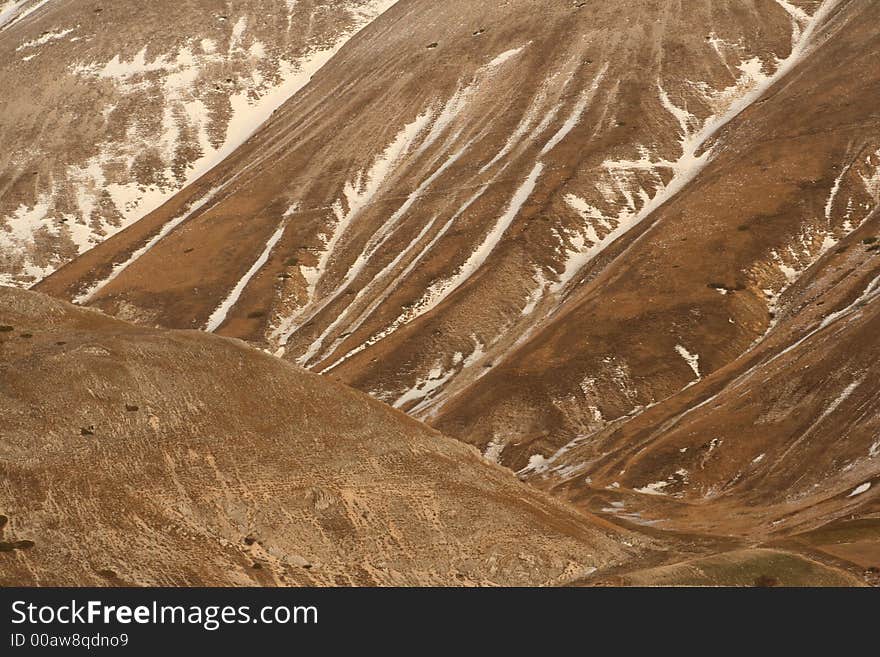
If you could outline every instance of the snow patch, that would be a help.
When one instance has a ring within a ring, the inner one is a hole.
[[[528,464],[517,472],[516,474],[520,476],[532,473],[539,474],[546,471],[548,467],[548,461],[542,454],[534,454],[529,457]]]
[[[687,363],[694,373],[697,379],[701,379],[701,375],[699,365],[700,355],[690,353],[685,347],[680,344],[675,346],[676,351]]]
[[[847,497],[851,498],[862,494],[868,491],[872,486],[871,482],[865,482],[854,489]]]
[[[633,489],[637,492],[650,495],[666,495],[663,489],[669,486],[671,482],[665,481],[659,481],[657,482],[651,483],[641,488]]]
[[[494,439],[488,443],[482,456],[487,460],[494,463],[499,463],[506,444],[496,439]]]
[[[487,68],[497,68],[518,55],[524,50],[525,46],[520,46],[520,47],[503,52],[497,56],[487,64]]]

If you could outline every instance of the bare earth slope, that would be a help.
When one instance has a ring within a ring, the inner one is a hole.
[[[415,413],[438,405],[457,378],[468,382],[559,305],[590,258],[629,231],[700,169],[702,138],[765,84],[803,38],[812,18],[796,18],[774,0],[712,0],[695,9],[676,1],[589,3],[515,1],[504,4],[407,0],[396,4],[342,49],[251,141],[192,188],[43,284],[45,290],[146,321],[174,327],[203,328],[266,343],[312,369],[333,372]]]
[[[590,510],[659,529],[812,545],[849,517],[876,525],[879,460],[878,435],[877,315],[880,236],[880,4],[869,0],[750,0],[484,3],[401,0],[349,42],[239,150],[163,206],[44,280],[37,289],[149,325],[202,329],[248,341],[392,404]],[[879,544],[859,533],[860,548],[827,548],[860,564]]]
[[[620,420],[658,403],[742,357],[759,342],[768,357],[803,337],[811,328],[863,292],[878,264],[875,243],[880,182],[880,65],[880,34],[869,26],[880,16],[877,3],[843,2],[816,33],[804,59],[762,97],[718,134],[712,145],[713,159],[675,198],[648,217],[638,235],[611,246],[607,261],[595,263],[582,272],[583,282],[558,312],[525,342],[439,411],[433,423],[445,432],[481,445],[498,444],[504,462],[521,469],[533,457],[548,457],[574,439],[582,442],[610,421]],[[839,391],[828,397],[818,394],[804,416],[815,422]],[[825,427],[812,439],[829,447],[836,436]],[[823,274],[836,282],[820,292],[811,282]],[[746,388],[757,397],[766,392],[754,381]],[[851,351],[850,358],[861,359],[862,351]]]
[[[862,220],[875,195],[875,160],[869,131],[851,154],[848,140],[812,156],[812,169],[785,161],[753,191],[762,207],[745,207],[738,217],[706,215],[706,206],[683,216],[673,240],[648,239],[627,250],[674,192],[704,184],[708,167],[727,155],[728,120],[751,126],[747,108],[813,58],[825,38],[868,60],[873,42],[858,50],[835,26],[877,10],[858,0],[802,4],[757,0],[749,3],[716,1],[685,9],[678,2],[551,4],[538,16],[531,1],[477,9],[473,3],[400,2],[352,41],[243,148],[184,194],[43,283],[42,289],[148,323],[214,330],[268,345],[316,371],[327,372],[484,446],[531,439],[538,426],[554,444],[678,390],[694,376],[685,354],[701,357],[700,373],[707,373],[740,354],[768,325],[766,289],[775,294],[787,283],[785,272],[797,270]],[[870,114],[870,65],[867,77],[833,87],[827,103],[849,103],[861,128]],[[811,200],[782,208],[769,183],[792,173],[812,180]],[[596,308],[579,312],[602,271],[620,283],[615,295],[594,294]],[[549,360],[534,347],[555,329],[562,352]],[[475,421],[454,407],[453,397],[482,400]],[[596,334],[574,345],[565,335],[579,331],[585,314]],[[641,294],[650,277],[665,284],[664,300]],[[824,218],[825,201],[835,187],[840,194],[829,221]],[[719,226],[734,233],[721,245],[706,243]],[[503,459],[518,467],[530,456],[523,447]],[[521,399],[496,390],[498,380],[518,388]],[[785,212],[785,217],[744,230],[733,230]],[[642,320],[643,333],[630,335],[635,317]],[[717,346],[697,344],[711,330]],[[749,292],[727,299],[727,286]],[[841,166],[849,173],[836,188]],[[786,156],[784,144],[772,156]]]
[[[521,483],[509,473],[483,461],[473,449],[439,434],[368,397],[234,341],[193,332],[170,332],[139,328],[29,292],[0,287],[0,532],[0,584],[85,585],[123,584],[198,585],[536,584],[561,582],[628,559],[650,542],[593,517],[578,515]]]
[[[237,148],[281,104],[308,82],[310,76],[356,31],[392,4],[392,0],[323,0],[300,2],[289,0],[169,0],[93,2],[89,0],[0,0],[0,144],[0,283],[30,284],[156,208]]]
[[[556,321],[488,377],[437,424],[448,432],[461,417],[498,417],[499,400],[529,390],[567,390],[573,409],[591,398],[606,358],[624,353],[632,378],[626,382],[636,408],[597,406],[600,414],[617,418],[584,430],[565,405],[538,416],[548,433],[514,446],[512,463],[528,464],[521,473],[586,506],[662,528],[779,539],[847,518],[876,518],[880,460],[880,323],[880,281],[878,188],[880,161],[880,69],[875,62],[880,40],[871,25],[880,15],[876,3],[840,3],[808,57],[719,138],[716,158],[693,184],[657,213],[655,224],[604,271],[596,273]],[[880,568],[880,536],[875,525],[862,536],[861,558]],[[670,366],[663,353],[678,352],[683,377],[657,376]],[[570,384],[582,372],[582,393]],[[521,406],[541,409],[534,396]],[[798,235],[787,243],[774,241],[787,234]]]
[[[585,440],[574,440],[529,472],[530,477],[587,506],[617,501],[613,514],[631,514],[658,527],[768,538],[798,534],[839,518],[876,517],[880,474],[880,328],[880,261],[865,255],[865,245],[857,242],[844,252],[830,255],[824,272],[791,294],[801,298],[805,310],[746,356],[672,398],[631,419],[622,420]],[[875,560],[880,566],[880,533],[875,530]]]

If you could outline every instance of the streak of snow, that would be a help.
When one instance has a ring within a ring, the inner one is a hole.
[[[8,0],[2,5],[0,5],[0,30],[10,21],[16,16],[15,12],[23,2],[23,0]]]
[[[582,93],[569,116],[559,129],[544,146],[540,152],[540,156],[544,156],[555,148],[579,123],[585,110],[595,94],[599,85],[606,74],[609,66],[607,62],[594,79],[590,86]]]
[[[867,164],[873,167],[873,172],[865,174],[859,174],[867,192],[875,204],[880,203],[880,150],[877,150],[868,160]],[[873,158],[874,162],[871,161]]]
[[[814,430],[822,424],[824,420],[837,410],[852,394],[864,382],[867,377],[864,377],[846,386],[836,399],[832,401],[817,419],[787,448],[777,460],[777,464],[783,460],[812,434]]]
[[[835,180],[828,197],[825,208],[825,218],[830,221],[835,201],[839,193],[843,179],[850,169],[850,166],[845,166]]]
[[[336,222],[325,242],[315,266],[299,268],[307,284],[307,294],[306,299],[300,310],[315,300],[317,287],[325,273],[337,246],[356,217],[373,202],[381,188],[390,176],[403,155],[407,153],[431,120],[431,116],[427,113],[418,116],[415,120],[402,128],[393,140],[365,173],[359,174],[355,180],[344,184],[343,193],[346,200],[347,209],[338,203],[334,207]],[[292,334],[303,322],[298,321],[301,312],[297,311],[282,319],[270,333],[270,338],[278,342],[282,348]],[[313,316],[341,293],[342,289],[337,288],[335,294],[327,295],[325,302],[309,317]]]
[[[70,28],[54,32],[47,32],[40,37],[24,43],[17,47],[16,51],[32,48],[47,44],[51,41],[60,39],[74,31],[77,28]]]
[[[0,11],[0,30],[5,29],[15,23],[20,23],[26,18],[40,9],[50,1],[48,0],[39,0],[27,7],[29,0],[21,0],[18,2],[11,1],[6,3]]]
[[[282,222],[266,243],[264,250],[245,274],[211,315],[206,324],[205,331],[214,332],[225,322],[229,312],[238,301],[242,293],[253,277],[267,262],[273,249],[281,238],[287,226],[286,222]]]
[[[791,16],[792,22],[792,42],[796,43],[800,36],[804,27],[810,23],[811,17],[802,9],[794,5],[787,0],[774,0]]]
[[[521,311],[521,316],[525,317],[531,315],[537,307],[547,290],[551,284],[544,274],[540,269],[536,269],[533,276],[536,286],[528,296],[525,305]]]
[[[524,50],[525,46],[520,46],[520,47],[503,52],[490,61],[487,66],[490,68],[497,68],[518,55]]]

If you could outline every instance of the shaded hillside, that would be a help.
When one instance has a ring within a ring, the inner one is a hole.
[[[33,293],[0,287],[0,532],[0,583],[34,585],[216,585],[535,584],[558,583],[633,557],[652,542],[593,517],[579,515],[517,481],[510,473],[484,462],[473,449],[444,437],[372,399],[234,341],[193,332],[168,332],[139,328]]]

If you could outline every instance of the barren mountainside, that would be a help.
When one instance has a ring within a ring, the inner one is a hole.
[[[230,2],[215,0],[97,2],[77,0],[0,0],[0,85],[9,91],[0,98],[0,139],[5,146],[0,157],[0,283],[33,284],[69,260],[149,213],[234,151],[247,138],[362,26],[392,4],[390,0],[307,1],[285,0]]]
[[[192,582],[255,556],[237,543],[251,517],[273,530],[277,556],[304,540],[326,566],[303,574],[281,560],[257,573],[237,565],[243,583],[257,576],[293,583],[652,583],[749,584],[769,573],[785,583],[877,583],[880,564],[880,35],[880,4],[872,0],[514,0],[492,3],[455,0],[121,3],[50,0],[0,4],[0,78],[21,92],[1,97],[0,134],[10,146],[0,157],[0,280],[41,294],[5,291],[3,299],[28,306],[32,322],[42,305],[96,331],[89,341],[121,340],[119,353],[132,362],[112,389],[162,400],[172,429],[137,466],[164,471],[176,505],[215,474],[200,470],[181,485],[176,464],[230,444],[220,478],[245,465],[233,494],[244,506],[233,512],[206,495],[187,522],[235,546]],[[331,546],[319,506],[306,509],[308,539],[281,523],[302,501],[291,492],[258,512],[259,491],[320,485],[335,458],[378,463],[344,472],[330,497],[345,507],[344,525],[378,542]],[[399,503],[347,490],[348,477],[386,478]],[[30,367],[55,357],[9,335],[2,348]],[[461,502],[482,531],[472,535],[443,515]],[[484,553],[498,530],[497,556],[464,569],[465,552]],[[109,413],[94,386],[74,386],[101,418]],[[312,433],[291,426],[304,419],[326,432],[322,449],[307,449]],[[421,546],[428,530],[459,546],[449,554]],[[333,398],[368,410],[376,426],[337,410]],[[278,472],[279,460],[305,459],[289,482]],[[9,404],[38,384],[18,376]],[[49,451],[93,440],[63,434]],[[383,513],[358,521],[354,510],[377,506]],[[79,353],[69,367],[103,368]],[[38,427],[22,415],[17,441]],[[526,557],[508,562],[517,539]],[[353,577],[351,559],[372,564]],[[233,361],[242,380],[223,378]],[[458,470],[466,485],[446,485]],[[426,457],[407,451],[415,439]]]
[[[0,378],[3,552],[0,584],[58,585],[338,585],[557,584],[630,559],[653,542],[597,518],[581,515],[518,482],[512,474],[485,462],[474,449],[439,434],[363,395],[231,340],[200,334],[139,328],[29,292],[0,287]]]
[[[864,560],[840,534],[865,533],[865,527],[831,526],[824,535],[760,547],[707,535],[657,532],[647,527],[628,527],[574,509],[517,480],[511,472],[485,461],[474,449],[438,433],[367,396],[230,339],[189,331],[170,331],[138,327],[31,292],[0,287],[0,411],[4,422],[0,430],[0,585],[237,585],[539,585],[648,583],[751,584],[763,576],[783,584],[859,585],[864,582],[858,567]],[[819,549],[828,544],[840,554]]]

